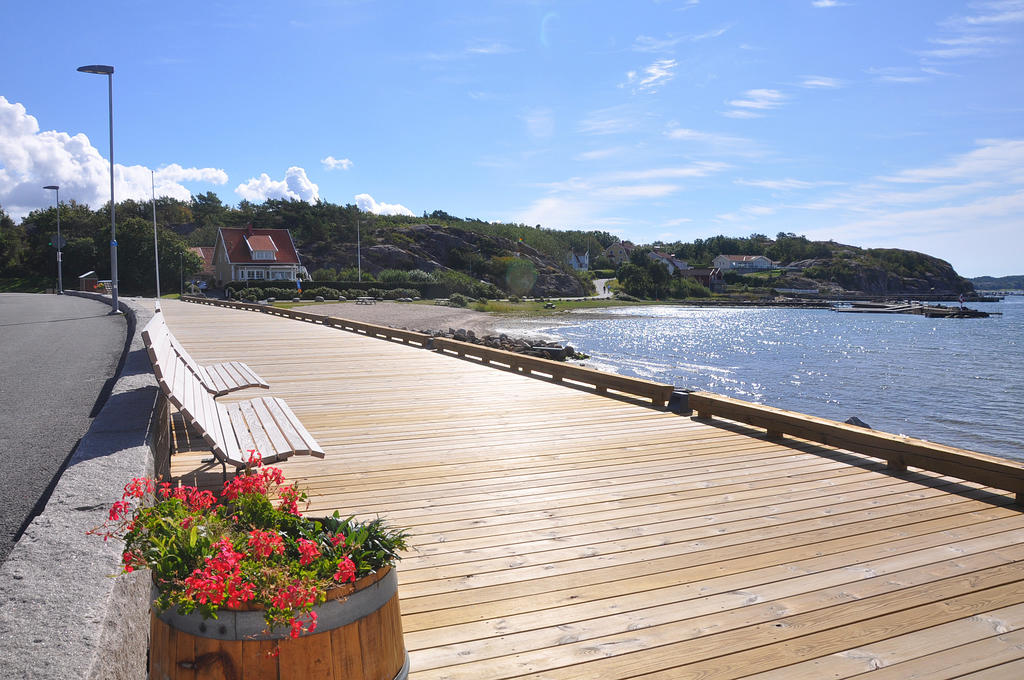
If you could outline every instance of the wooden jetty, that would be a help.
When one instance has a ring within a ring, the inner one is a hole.
[[[547,377],[536,367],[516,368],[478,348],[424,350],[413,334],[356,324],[327,325],[311,313],[293,315],[312,324],[247,311],[168,301],[163,312],[174,334],[201,363],[243,360],[269,381],[272,395],[284,398],[328,452],[324,460],[291,458],[279,466],[311,491],[312,511],[381,516],[412,531],[412,547],[399,566],[399,593],[412,680],[529,678],[534,679],[827,678],[1014,678],[1024,676],[1024,512],[1014,501],[1024,488],[1024,465],[869,431],[708,395],[690,395],[701,419],[670,413],[626,384],[604,386],[575,381],[573,372]],[[190,449],[188,433],[179,427],[171,468],[174,478],[219,487],[221,470],[202,463],[208,452]]]
[[[964,307],[945,306],[938,304],[925,304],[920,302],[912,301],[910,302],[891,303],[873,302],[855,302],[848,305],[835,305],[830,308],[834,311],[844,313],[873,313],[922,315],[928,318],[988,318],[991,313]]]

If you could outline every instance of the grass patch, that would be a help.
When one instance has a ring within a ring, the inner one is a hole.
[[[16,292],[33,293],[41,293],[50,288],[56,288],[55,283],[41,277],[12,277],[8,278],[0,278],[0,293]]]

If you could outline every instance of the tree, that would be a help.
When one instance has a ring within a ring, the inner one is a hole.
[[[223,204],[216,194],[212,192],[207,192],[204,194],[193,195],[190,207],[193,215],[193,219],[201,225],[206,225],[223,226],[228,210]]]

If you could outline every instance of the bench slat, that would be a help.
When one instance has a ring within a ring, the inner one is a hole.
[[[278,424],[287,432],[286,426],[294,431],[299,439],[293,446],[297,453],[312,455],[319,458],[324,458],[325,454],[323,450],[309,433],[288,405],[280,398],[268,398],[259,398],[266,406]]]
[[[251,401],[246,401],[238,404],[240,410],[243,415],[256,448],[265,458],[269,456],[274,460],[282,460],[289,455],[287,443],[279,433],[275,433],[272,424],[269,432],[256,412]]]
[[[239,448],[236,460],[228,460],[238,466],[242,466],[246,463],[242,458],[248,458],[250,450],[260,451],[265,462],[274,462],[274,456],[264,454],[257,440],[253,438],[239,403],[227,404],[224,410],[230,421],[233,431],[238,439]]]

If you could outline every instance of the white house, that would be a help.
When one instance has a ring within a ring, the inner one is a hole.
[[[579,254],[573,251],[568,252],[567,263],[574,269],[584,271],[589,270],[589,250],[582,254]]]
[[[687,262],[676,258],[672,255],[657,251],[652,251],[648,253],[648,258],[664,265],[668,270],[669,274],[673,274],[677,271],[686,271],[689,267]]]
[[[250,226],[246,228],[219,228],[217,244],[213,256],[213,264],[217,285],[222,286],[229,281],[262,280],[293,281],[306,274],[288,229],[254,229]]]
[[[774,264],[771,259],[761,255],[719,255],[713,259],[713,265],[723,271],[736,270],[759,271],[774,269]]]

